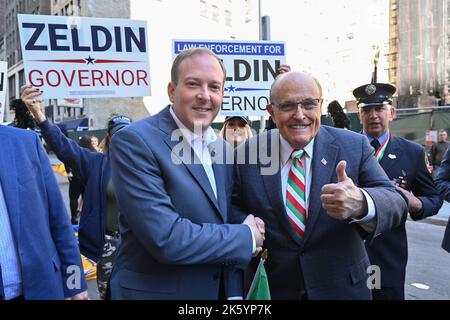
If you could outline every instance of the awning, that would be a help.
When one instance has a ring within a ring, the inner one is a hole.
[[[64,133],[76,131],[83,131],[88,130],[88,118],[81,118],[83,119],[78,119],[65,121],[58,123],[57,124]]]

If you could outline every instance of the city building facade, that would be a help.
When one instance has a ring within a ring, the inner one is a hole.
[[[450,63],[449,48],[450,35],[449,30],[450,8],[448,0],[412,0],[408,1],[390,0],[390,14],[389,59],[389,81],[397,87],[398,103],[398,108],[417,108],[450,104]]]

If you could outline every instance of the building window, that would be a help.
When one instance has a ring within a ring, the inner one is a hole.
[[[203,17],[208,17],[208,11],[207,4],[206,0],[200,0],[200,15]]]
[[[394,47],[397,45],[397,38],[391,38],[390,43],[391,46]]]
[[[245,22],[247,23],[252,21],[252,4],[251,0],[245,0]]]
[[[23,69],[19,71],[19,87],[22,87],[25,83],[24,75],[24,71]]]
[[[231,27],[232,25],[232,15],[230,11],[226,10],[225,13],[225,25]]]
[[[15,99],[16,99],[16,86],[15,75],[12,75],[8,80],[8,88],[10,102],[11,101]]]
[[[398,24],[397,17],[398,16],[393,16],[392,19],[392,25],[397,25]]]
[[[212,5],[212,20],[218,22],[219,20],[219,9],[217,5]]]

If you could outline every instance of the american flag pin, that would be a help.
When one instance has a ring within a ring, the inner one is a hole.
[[[323,159],[322,157],[321,162],[323,165],[327,165],[327,161],[324,157]]]

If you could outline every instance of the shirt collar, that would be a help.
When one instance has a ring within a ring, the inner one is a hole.
[[[389,135],[390,133],[389,128],[384,134],[377,139],[381,146],[382,145],[383,145],[385,141]],[[363,132],[367,137],[369,139],[369,143],[370,142],[375,139],[374,138],[370,136],[364,131]]]
[[[203,136],[198,135],[193,132],[184,125],[179,118],[178,118],[173,110],[173,106],[171,106],[169,110],[174,120],[178,127],[181,131],[184,137],[188,140],[191,145],[196,141],[202,141],[203,144],[208,145],[216,141],[217,140],[217,136],[214,131],[210,126],[203,132]]]
[[[288,141],[280,134],[280,155],[281,165],[284,166],[288,161],[289,160],[293,150],[295,149],[290,146],[290,145]],[[315,138],[313,138],[303,149],[306,154],[308,157],[312,158],[313,152],[313,147]]]

